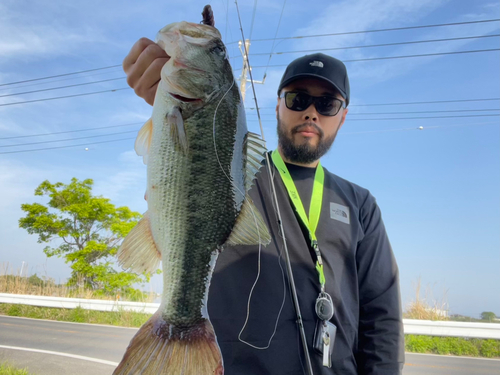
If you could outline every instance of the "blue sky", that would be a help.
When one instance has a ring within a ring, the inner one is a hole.
[[[500,51],[394,59],[346,62],[351,81],[351,103],[347,120],[323,163],[330,171],[369,189],[378,200],[400,270],[404,308],[415,297],[414,286],[419,278],[429,301],[448,302],[450,312],[477,316],[483,311],[493,311],[500,316],[500,100],[480,101],[470,100],[500,98]],[[110,198],[113,203],[144,213],[145,166],[133,150],[133,139],[142,123],[148,119],[152,109],[129,90],[17,105],[2,104],[127,87],[125,79],[37,93],[0,97],[0,138],[128,124],[136,125],[48,136],[0,139],[0,152],[83,144],[77,147],[0,155],[0,260],[19,270],[26,261],[30,272],[64,281],[70,268],[59,259],[47,259],[35,237],[18,228],[21,204],[37,201],[32,192],[44,180],[67,182],[73,177],[95,179],[95,193]],[[262,111],[265,138],[270,149],[276,148],[274,107],[277,86],[286,64],[303,53],[268,54],[273,47],[275,52],[299,51],[500,34],[500,21],[442,27],[283,40],[257,41],[274,37],[283,10],[278,37],[313,35],[494,19],[500,18],[500,6],[497,1],[427,0],[361,0],[305,2],[288,0],[283,8],[283,0],[259,1],[253,18],[254,0],[239,1],[245,37],[252,37],[250,59],[256,81],[268,74],[264,85],[256,85],[257,98]],[[153,39],[160,27],[181,20],[198,22],[205,1],[186,0],[181,3],[149,1],[100,1],[70,2],[59,0],[33,2],[7,0],[0,3],[0,84],[120,64],[135,41],[143,36]],[[322,51],[343,60],[491,49],[500,48],[498,36],[440,42]],[[234,1],[220,0],[211,2],[217,26],[226,42],[236,77],[241,73],[241,56],[235,42],[241,39]],[[124,77],[120,67],[16,85],[0,86],[0,96],[67,85]],[[255,117],[253,94],[247,90],[246,106],[249,129],[260,133]],[[2,146],[117,133],[127,133],[80,140],[13,147]],[[468,100],[461,102],[397,105],[380,104],[447,101]],[[128,140],[97,144],[91,142],[132,137]],[[160,288],[160,280],[153,280],[153,288]],[[420,119],[414,117],[446,117]]]

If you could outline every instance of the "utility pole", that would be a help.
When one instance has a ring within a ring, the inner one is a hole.
[[[239,79],[240,81],[240,89],[242,97],[243,102],[245,101],[246,87],[246,83],[251,81],[247,79],[247,75],[250,69],[248,62],[248,55],[250,44],[250,40],[246,38],[245,43],[245,47],[246,48],[242,49],[242,40],[237,43],[243,58],[243,62],[242,73]],[[253,81],[255,83],[264,84],[266,76],[265,74],[262,81]]]

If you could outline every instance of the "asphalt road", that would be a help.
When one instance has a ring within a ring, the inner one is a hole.
[[[96,325],[38,320],[0,316],[0,363],[7,359],[10,363],[23,367],[27,367],[30,371],[39,375],[111,375],[116,365],[121,359],[130,340],[135,333],[136,329]],[[495,360],[459,357],[426,355],[407,353],[404,375],[500,375],[500,360]]]

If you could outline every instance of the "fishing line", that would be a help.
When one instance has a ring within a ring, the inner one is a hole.
[[[288,274],[289,278],[289,284],[292,290],[292,295],[297,317],[297,322],[303,347],[308,373],[310,375],[314,375],[313,371],[306,339],[301,312],[292,271],[290,259],[280,211],[274,182],[271,178],[274,199],[276,203],[280,229],[282,233]],[[259,107],[257,101],[257,97],[255,91],[255,87],[251,68],[249,71],[250,79],[258,116],[262,139],[265,141],[263,128],[261,120]],[[237,0],[235,2],[242,38],[244,41],[245,39],[238,4]],[[268,153],[266,152],[266,158],[269,176],[272,177],[271,167]],[[247,58],[247,63],[249,67],[251,67],[248,55],[248,51],[245,44],[243,44]]]
[[[276,333],[278,324],[284,305],[286,298],[284,271],[279,261],[279,265],[282,273],[284,291],[283,300],[275,322],[274,330],[270,338],[269,338],[267,346],[263,347],[258,347],[242,339],[241,336],[248,322],[250,313],[250,304],[254,289],[260,277],[261,269],[261,257],[262,249],[261,238],[256,216],[253,207],[249,205],[253,217],[259,240],[258,263],[258,269],[256,278],[250,291],[247,303],[247,315],[244,324],[239,333],[238,337],[239,341],[248,345],[256,349],[263,350],[268,349]],[[218,109],[225,97],[230,91],[234,85],[235,81],[234,78],[232,84],[219,101],[214,112],[213,127],[213,138],[215,155],[219,165],[223,173],[237,191],[243,196],[244,202],[249,202],[246,196],[227,174],[222,165],[219,158],[216,143],[216,130],[215,132],[216,117]]]

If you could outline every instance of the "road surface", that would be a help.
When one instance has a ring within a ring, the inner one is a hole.
[[[138,329],[76,323],[70,323],[0,316],[0,363],[6,360],[20,367],[27,367],[30,371],[39,375],[111,375],[115,367],[121,359],[130,340]],[[446,356],[440,356],[406,353],[406,362],[403,375],[500,375],[500,360]]]

